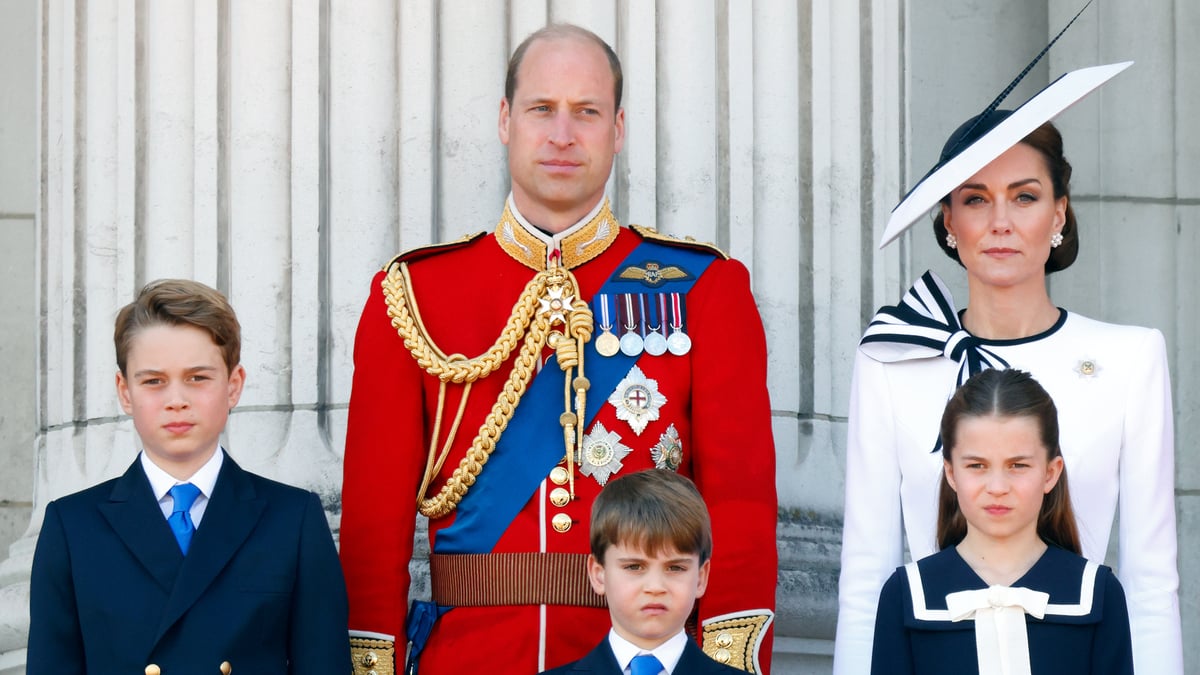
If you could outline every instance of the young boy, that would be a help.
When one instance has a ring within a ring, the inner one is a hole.
[[[240,363],[240,326],[224,295],[198,282],[164,279],[147,285],[118,315],[114,335],[117,361],[116,386],[123,410],[131,415],[144,449],[123,476],[48,503],[34,558],[30,594],[31,621],[27,657],[28,674],[85,673],[207,674],[350,673],[350,657],[345,638],[348,611],[344,582],[324,513],[317,495],[245,472],[217,445],[230,411],[239,401],[246,373]]]
[[[589,579],[595,592],[606,597],[613,626],[607,637],[586,658],[545,672],[557,674],[585,672],[641,675],[738,674],[743,672],[713,660],[683,630],[697,599],[705,593],[711,563],[712,541],[710,518],[701,495],[690,480],[670,470],[650,469],[612,480],[600,493],[592,507],[590,538],[591,552],[587,563]]]

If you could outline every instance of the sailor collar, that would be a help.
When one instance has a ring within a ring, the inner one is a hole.
[[[1108,572],[1106,568],[1052,545],[1027,573],[1011,586],[1049,593],[1049,597],[1042,623],[1089,624],[1099,622],[1103,615],[1103,580],[1098,581],[1097,577]],[[906,626],[927,630],[966,630],[974,628],[972,621],[953,622],[946,598],[950,594],[958,591],[984,589],[988,587],[962,559],[954,548],[950,548],[916,562],[909,563],[903,568],[909,587],[911,614],[905,617]]]
[[[568,269],[578,267],[594,258],[606,249],[618,236],[620,225],[610,209],[609,201],[606,197],[587,215],[576,224],[555,235],[549,235],[530,224],[518,211],[510,194],[506,202],[504,211],[495,229],[495,237],[501,248],[513,258],[532,269],[540,271],[550,267],[556,252],[561,256],[561,264]]]

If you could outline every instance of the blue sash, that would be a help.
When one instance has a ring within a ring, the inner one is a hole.
[[[433,551],[442,554],[489,553],[542,481],[565,455],[559,418],[563,410],[563,379],[555,358],[551,357],[543,367],[544,376],[533,378],[479,478],[458,506],[455,523],[437,533]],[[614,271],[598,293],[634,292],[642,288],[686,294],[716,256],[705,251],[643,240]],[[586,374],[591,383],[587,400],[585,429],[589,426],[616,386],[638,359],[619,353],[611,357],[602,357],[596,352],[594,338],[585,347]],[[621,272],[633,266],[645,268],[647,262],[658,263],[663,268],[675,266],[687,272],[686,278],[648,282],[619,277]]]

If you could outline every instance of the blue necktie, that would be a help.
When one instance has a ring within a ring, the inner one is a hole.
[[[663,665],[653,654],[641,654],[633,658],[630,664],[631,675],[659,675],[663,670]]]
[[[169,491],[173,498],[173,509],[167,521],[184,555],[187,554],[191,539],[195,529],[189,510],[200,493],[200,489],[191,483],[187,483],[174,486]]]

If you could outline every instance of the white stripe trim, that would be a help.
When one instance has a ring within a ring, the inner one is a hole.
[[[1089,560],[1086,564],[1081,578],[1080,602],[1074,605],[1058,604],[1048,604],[1046,614],[1051,614],[1069,616],[1085,616],[1091,612],[1094,600],[1095,580],[1099,565]]]
[[[1091,613],[1094,601],[1095,581],[1099,565],[1089,560],[1086,564],[1082,575],[1079,596],[1081,602],[1074,604],[1047,604],[1046,615],[1071,616],[1085,616]],[[909,582],[914,618],[921,621],[951,621],[949,610],[938,610],[928,609],[925,602],[925,595],[917,562],[913,561],[905,565],[905,571]]]

